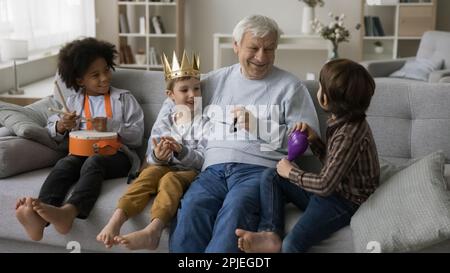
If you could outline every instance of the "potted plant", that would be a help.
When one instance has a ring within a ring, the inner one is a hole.
[[[382,54],[384,52],[384,48],[382,43],[381,41],[378,41],[374,42],[374,47],[375,53],[380,54]]]
[[[315,19],[312,25],[313,29],[323,38],[327,40],[331,41],[332,46],[332,50],[330,53],[329,60],[339,58],[338,53],[338,47],[339,43],[344,42],[349,42],[350,33],[348,29],[344,25],[344,21],[345,15],[341,14],[340,16],[336,16],[331,12],[328,14],[331,19],[330,23],[326,25],[321,22],[317,19]],[[356,29],[359,29],[360,25],[357,25]]]

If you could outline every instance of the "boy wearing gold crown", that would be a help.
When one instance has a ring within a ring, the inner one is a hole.
[[[206,145],[206,141],[202,136],[206,124],[196,106],[202,104],[197,101],[201,95],[200,82],[199,57],[194,55],[191,64],[185,52],[180,65],[174,52],[171,68],[165,54],[163,60],[166,84],[166,94],[176,105],[170,113],[159,115],[153,126],[146,155],[148,166],[141,172],[139,176],[129,187],[118,203],[117,208],[108,223],[98,235],[97,240],[105,244],[108,249],[115,244],[120,244],[131,250],[142,249],[156,249],[163,230],[175,214],[182,196],[184,192],[197,175],[203,165],[204,159],[203,151]],[[151,211],[151,223],[143,229],[123,236],[119,236],[121,226],[130,218],[144,210],[152,194],[156,195]]]

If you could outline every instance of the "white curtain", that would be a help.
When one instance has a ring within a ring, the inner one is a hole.
[[[0,0],[0,38],[19,39],[24,39],[28,40],[29,50],[31,54],[51,48],[58,47],[71,40],[81,37],[95,37],[95,5],[94,0]]]

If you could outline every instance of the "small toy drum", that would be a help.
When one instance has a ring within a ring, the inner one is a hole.
[[[117,133],[113,132],[100,132],[88,130],[83,130],[79,131],[70,132],[69,137],[69,153],[73,155],[84,156],[91,156],[96,154],[105,155],[112,155],[116,154],[121,145],[120,141],[118,139]]]

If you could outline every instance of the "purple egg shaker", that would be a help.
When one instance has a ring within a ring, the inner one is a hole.
[[[289,136],[288,143],[288,155],[287,159],[290,161],[294,160],[296,158],[304,153],[308,147],[308,142],[306,132],[296,131],[295,131]]]

